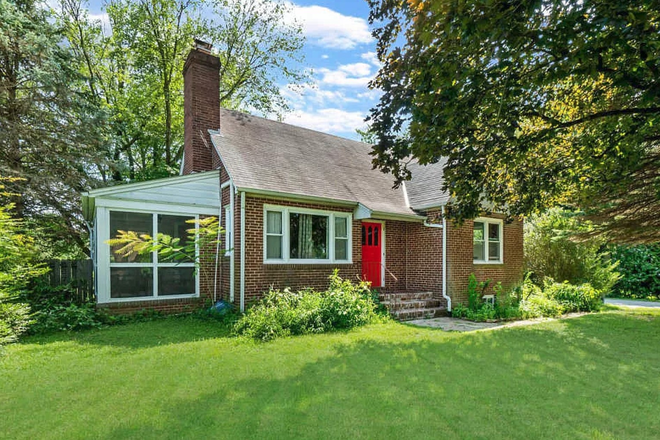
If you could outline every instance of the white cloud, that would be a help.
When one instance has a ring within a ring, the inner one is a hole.
[[[321,58],[324,59],[328,59],[329,57],[329,55],[325,54],[321,55]]]
[[[361,54],[361,58],[364,60],[377,67],[380,68],[381,64],[375,52],[367,52]]]
[[[313,44],[324,47],[335,49],[352,49],[361,44],[370,43],[372,39],[366,19],[344,15],[328,8],[316,5],[308,6],[293,5],[290,14],[290,20],[299,22],[308,41]]]
[[[373,76],[371,72],[371,66],[365,63],[354,63],[350,64],[341,65],[335,70],[324,68],[320,68],[315,71],[321,74],[320,83],[322,84],[346,87],[359,87],[366,88]]]
[[[361,102],[356,98],[347,96],[344,92],[337,90],[330,90],[322,88],[317,84],[311,84],[313,85],[297,86],[293,87],[289,86],[282,87],[280,91],[283,96],[289,101],[293,108],[298,109],[308,108],[312,105],[326,106],[331,104],[334,105],[343,105],[351,103],[356,103]]]
[[[347,111],[335,108],[325,108],[307,112],[300,110],[285,115],[284,122],[323,132],[355,135],[356,129],[365,127],[365,115],[360,112],[352,111]]]

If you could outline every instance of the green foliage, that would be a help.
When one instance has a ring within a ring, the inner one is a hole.
[[[584,234],[592,230],[592,225],[580,219],[576,213],[555,208],[541,215],[532,216],[525,224],[524,247],[525,268],[533,274],[534,279],[537,284],[542,285],[547,277],[559,281],[567,281],[573,284],[589,283],[605,294],[609,293],[619,278],[617,267],[618,263],[609,256],[603,240],[594,238],[584,238]]]
[[[30,325],[33,321],[30,313],[30,309],[28,305],[24,303],[12,302],[8,302],[0,300],[0,346],[16,341],[19,336],[27,331]]]
[[[85,247],[82,235],[84,230],[79,201],[79,193],[99,184],[99,170],[111,166],[104,131],[106,120],[105,110],[85,92],[85,78],[77,69],[77,60],[51,10],[39,1],[25,0],[0,0],[0,108],[0,174],[20,178],[6,183],[10,191],[21,196],[11,197],[18,217],[37,223],[42,230],[42,238],[68,242],[68,246]],[[57,224],[57,234],[51,234],[53,224]],[[41,215],[47,217],[41,222]]]
[[[259,340],[266,341],[283,336],[326,332],[331,330],[352,328],[372,322],[377,316],[375,312],[376,307],[367,283],[354,284],[348,280],[341,279],[337,270],[330,277],[330,285],[327,291],[317,292],[311,289],[294,292],[288,289],[269,291],[260,302],[249,310],[235,325],[235,333]]]
[[[482,298],[486,289],[490,284],[492,280],[488,280],[481,282],[477,281],[476,277],[473,273],[469,275],[468,284],[467,294],[468,298],[468,309],[476,310],[482,302]]]
[[[47,269],[37,264],[34,258],[35,245],[31,237],[25,233],[24,226],[21,220],[16,218],[10,214],[13,205],[0,206],[0,345],[15,341],[20,335],[26,331],[31,322],[30,307],[20,299],[30,282],[35,278],[45,273]],[[0,194],[4,191],[3,183],[9,179],[0,178]]]
[[[574,285],[567,282],[557,283],[547,277],[542,288],[532,281],[529,273],[525,278],[520,286],[510,289],[505,289],[499,282],[494,288],[495,300],[494,304],[486,303],[482,300],[483,293],[477,287],[485,283],[478,283],[475,276],[471,273],[469,284],[473,287],[469,289],[469,298],[474,297],[466,306],[458,304],[452,308],[452,316],[477,321],[525,319],[545,317],[557,317],[569,312],[587,312],[599,310],[602,302],[602,293],[588,283]]]
[[[586,312],[599,310],[603,298],[600,292],[588,283],[578,285],[574,285],[567,282],[559,283],[553,283],[547,282],[543,290],[544,294],[549,298],[558,302],[562,306],[564,313],[573,312]]]
[[[51,304],[35,312],[35,323],[29,328],[30,333],[35,334],[49,333],[55,331],[75,331],[101,327],[112,322],[111,317],[97,310],[94,304],[85,304],[81,305],[73,304]]]
[[[107,109],[110,120],[106,127],[113,156],[120,164],[111,169],[104,169],[115,181],[144,180],[176,174],[183,154],[183,65],[196,37],[213,43],[221,62],[220,83],[220,105],[225,108],[255,110],[264,114],[283,114],[289,107],[279,85],[288,83],[293,89],[306,83],[310,74],[301,68],[303,37],[300,24],[286,19],[290,11],[290,5],[266,0],[147,0],[143,1],[111,0],[103,4],[108,17],[107,23],[96,21],[89,15],[87,0],[63,0],[60,18],[68,40],[79,61],[77,67],[88,79],[87,88],[90,94]]]
[[[612,249],[612,258],[619,262],[617,269],[621,274],[621,277],[613,288],[612,295],[620,297],[637,298],[644,299],[648,298],[655,299],[660,299],[660,245],[654,245],[646,246],[642,245],[640,246],[617,246]]]
[[[378,140],[374,149],[374,165],[402,180],[411,176],[406,168],[412,155],[423,165],[446,157],[444,188],[450,192],[453,200],[447,214],[459,220],[477,217],[486,206],[495,211],[515,215],[527,215],[561,204],[584,209],[604,229],[613,240],[628,242],[656,242],[660,240],[660,155],[657,148],[660,137],[660,88],[656,87],[660,68],[659,7],[651,0],[544,0],[523,2],[466,0],[410,1],[369,0],[378,56],[383,65],[371,86],[383,91],[378,105],[371,112],[370,125]]]
[[[197,249],[215,249],[224,230],[219,224],[218,217],[211,216],[207,218],[186,220],[192,227],[186,231],[189,238],[182,244],[180,238],[174,238],[169,235],[160,233],[155,238],[148,234],[139,234],[133,231],[119,231],[116,237],[105,242],[112,247],[118,247],[115,251],[118,255],[132,259],[137,255],[142,255],[157,252],[162,261],[178,263],[195,261],[199,264],[197,260]]]

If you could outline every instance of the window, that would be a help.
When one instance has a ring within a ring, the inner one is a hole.
[[[231,253],[233,245],[233,232],[232,227],[233,219],[231,215],[231,205],[226,205],[224,209],[225,219],[224,230],[225,228],[225,256],[229,256]]]
[[[473,261],[479,263],[502,263],[502,242],[503,220],[479,218],[474,221],[473,234]]]
[[[264,217],[264,261],[272,263],[329,263],[342,262],[349,263],[351,259],[351,216],[347,213],[337,213],[326,211],[270,206],[266,206]]]
[[[110,247],[110,298],[115,300],[122,299],[138,299],[180,296],[191,296],[197,294],[197,283],[195,271],[195,264],[193,260],[176,263],[160,261],[157,252],[146,255],[135,254],[124,257],[117,253],[118,249]],[[129,231],[156,236],[160,233],[179,238],[181,244],[186,244],[188,238],[188,231],[196,226],[187,222],[197,217],[153,213],[110,211],[110,237],[114,237],[119,230]]]

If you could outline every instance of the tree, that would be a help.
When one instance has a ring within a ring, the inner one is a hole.
[[[98,165],[107,164],[107,152],[103,128],[105,124],[104,113],[84,89],[85,78],[75,68],[77,63],[74,55],[64,42],[63,30],[55,25],[52,14],[43,5],[31,0],[0,0],[0,117],[0,172],[9,177],[21,177],[7,182],[8,192],[23,195],[13,199],[14,211],[17,217],[34,218],[43,214],[55,214],[57,218],[57,230],[76,240],[79,245],[83,245],[81,234],[83,226],[79,203],[79,193],[97,185]]]
[[[31,280],[46,273],[48,269],[38,265],[34,258],[36,247],[33,239],[27,232],[22,220],[11,214],[13,206],[5,200],[10,197],[16,199],[18,195],[7,191],[5,187],[9,184],[14,184],[20,179],[0,177],[0,345],[15,341],[20,334],[26,331],[31,321],[29,304],[21,302],[21,296]]]
[[[101,100],[111,116],[111,137],[114,157],[126,161],[126,168],[114,170],[113,180],[142,180],[177,173],[183,150],[183,64],[196,36],[214,43],[221,61],[220,88],[222,107],[280,114],[289,108],[280,91],[280,82],[298,84],[307,80],[309,74],[298,66],[302,61],[301,50],[304,41],[299,24],[289,24],[285,19],[289,7],[284,4],[262,0],[110,0],[105,7],[110,22],[106,30],[101,22],[90,20],[84,0],[62,0],[62,20],[66,25],[69,41],[82,62],[78,67],[92,79],[88,85],[91,93]]]
[[[476,216],[487,206],[513,216],[538,212],[554,205],[582,208],[600,226],[595,231],[621,242],[648,242],[660,240],[660,56],[660,10],[654,2],[641,0],[570,0],[486,1],[468,0],[409,1],[369,0],[378,56],[383,66],[371,85],[384,91],[369,120],[378,141],[374,149],[374,165],[394,174],[398,183],[411,176],[405,165],[412,156],[424,164],[447,158],[444,187],[454,198],[448,214],[459,220]]]

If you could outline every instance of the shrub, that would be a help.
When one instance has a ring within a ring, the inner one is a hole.
[[[521,285],[513,289],[506,289],[499,283],[494,287],[495,297],[495,304],[484,303],[479,295],[480,301],[471,301],[467,307],[459,303],[452,309],[452,316],[477,321],[483,321],[499,319],[509,319],[549,317],[556,317],[568,312],[587,311],[594,311],[599,309],[602,299],[601,293],[588,283],[573,285],[567,282],[557,283],[547,277],[542,288],[532,282],[530,274],[528,274]],[[471,286],[479,286],[475,278],[471,274],[470,279]],[[470,291],[473,295],[474,287]]]
[[[558,209],[552,209],[544,214],[533,217],[525,223],[524,252],[526,269],[534,274],[534,280],[538,285],[542,285],[546,277],[562,282],[567,281],[576,285],[588,283],[605,294],[609,293],[619,278],[616,261],[611,259],[602,239],[584,239],[584,234],[589,232],[592,228],[592,224],[580,220],[577,213]]]
[[[600,292],[588,283],[577,285],[573,285],[567,282],[561,283],[552,283],[548,282],[544,288],[544,293],[547,297],[556,301],[561,304],[565,314],[568,312],[591,311],[598,310],[602,302],[602,296]]]
[[[612,294],[619,297],[660,299],[660,245],[641,245],[639,246],[617,246],[612,249],[612,257],[620,263],[617,269],[621,274],[621,277],[614,286]]]
[[[18,337],[20,335],[26,332],[32,322],[30,314],[30,310],[27,304],[21,303],[0,302],[0,346],[15,341]]]
[[[361,282],[357,285],[340,278],[337,270],[330,277],[330,285],[327,291],[319,292],[309,289],[294,292],[289,289],[269,291],[262,300],[249,310],[236,324],[234,328],[236,333],[264,341],[283,336],[324,332],[336,329],[350,328],[370,323],[376,316],[376,304],[373,299],[367,283]]]
[[[30,329],[30,333],[45,333],[55,331],[71,331],[98,328],[104,325],[112,322],[113,318],[102,312],[97,311],[94,304],[85,304],[81,305],[71,304],[67,305],[59,304],[52,304],[45,308],[35,312],[35,321]]]
[[[39,266],[33,258],[36,253],[33,239],[28,235],[25,227],[21,220],[13,217],[10,213],[13,205],[2,205],[0,209],[0,345],[15,341],[22,333],[26,331],[31,321],[29,305],[20,299],[25,292],[26,287],[31,280],[45,273],[47,269]],[[4,194],[2,182],[6,179],[0,178],[0,196]]]
[[[520,314],[522,318],[526,319],[544,317],[556,317],[561,316],[564,312],[562,305],[557,301],[548,297],[541,290],[541,293],[533,295],[520,302]]]

